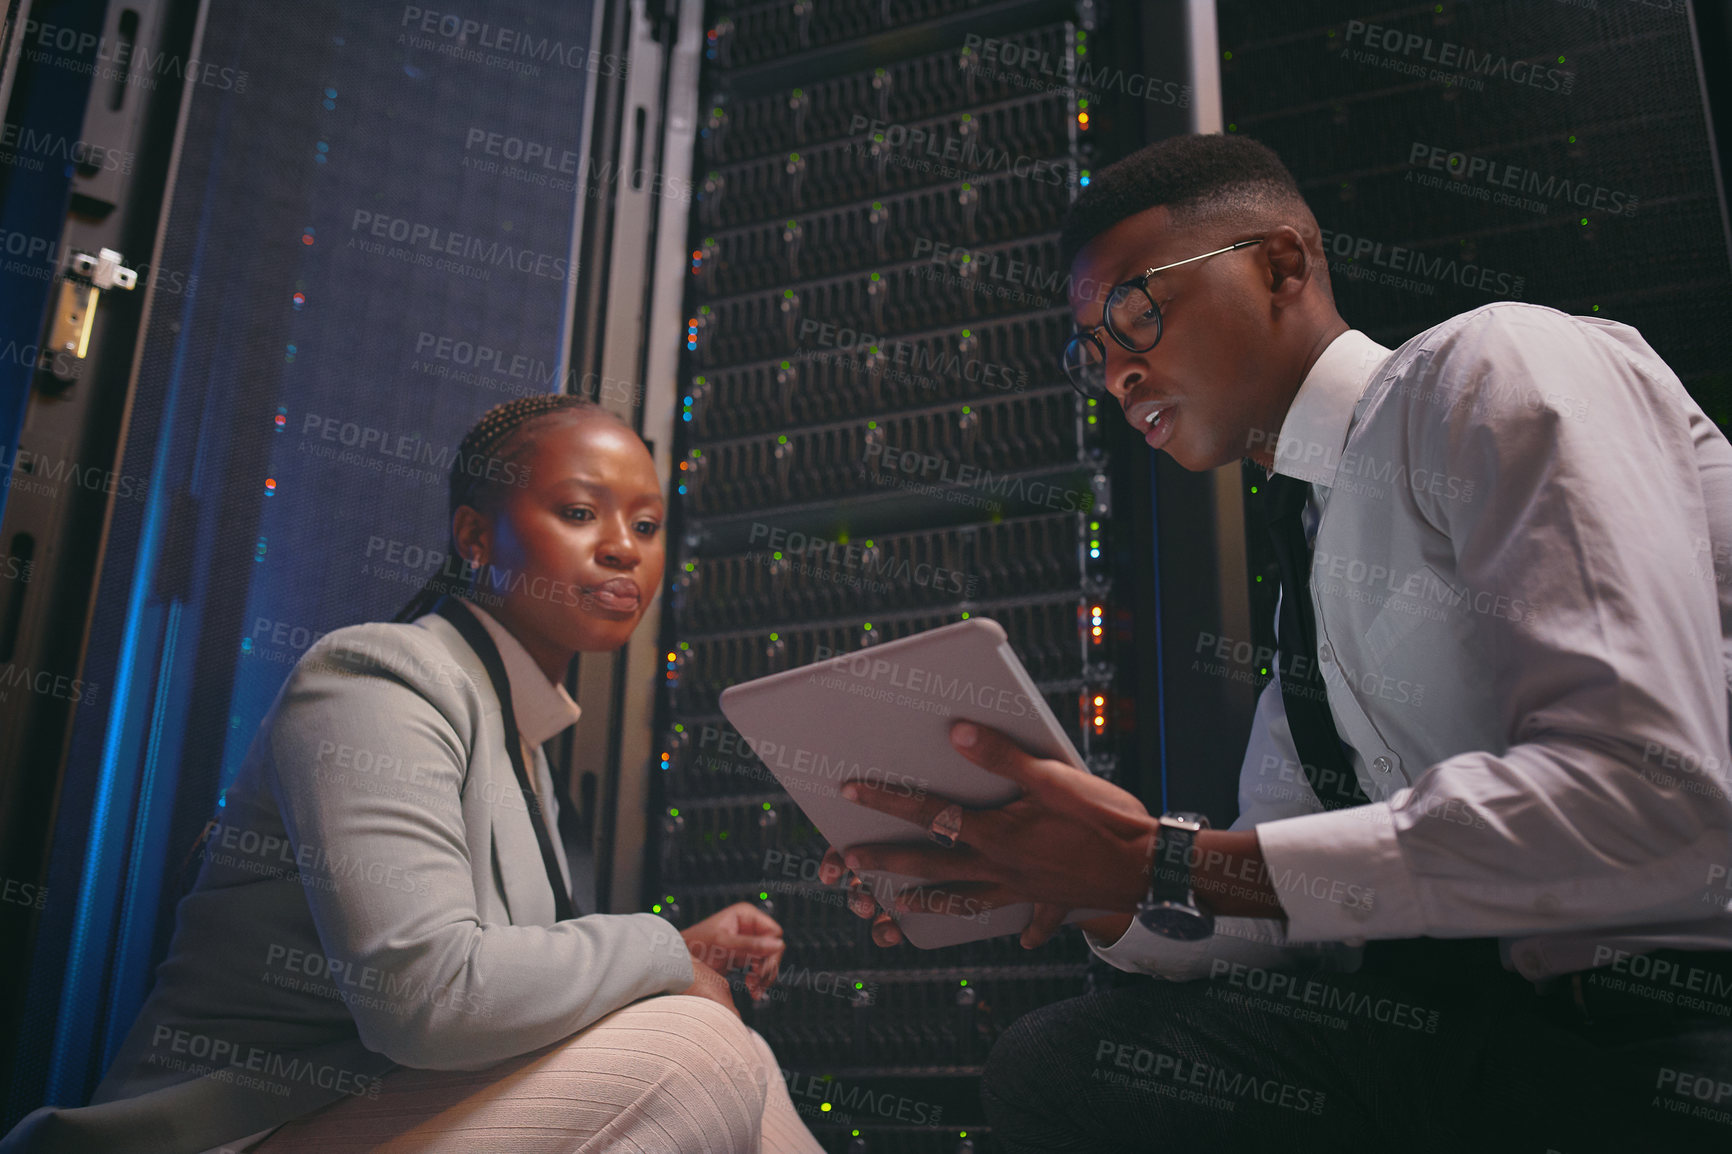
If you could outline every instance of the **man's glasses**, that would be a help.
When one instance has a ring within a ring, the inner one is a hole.
[[[1153,349],[1161,339],[1163,328],[1161,312],[1147,288],[1149,278],[1162,271],[1261,243],[1261,237],[1246,240],[1183,260],[1148,269],[1139,276],[1116,285],[1107,297],[1102,324],[1089,329],[1076,329],[1063,352],[1062,367],[1072,387],[1084,397],[1097,397],[1106,394],[1105,366],[1107,349],[1097,334],[1102,326],[1120,346],[1134,353],[1144,353]]]

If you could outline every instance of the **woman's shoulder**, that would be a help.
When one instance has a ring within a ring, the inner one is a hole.
[[[371,622],[344,627],[326,633],[308,649],[296,666],[295,675],[302,678],[328,676],[393,679],[423,691],[456,690],[477,693],[483,673],[476,658],[455,631],[438,618],[424,618],[415,623]]]

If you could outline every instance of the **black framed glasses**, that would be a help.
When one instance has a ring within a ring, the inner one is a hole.
[[[1061,363],[1066,376],[1074,389],[1085,397],[1097,397],[1106,394],[1105,370],[1106,348],[1097,333],[1103,327],[1121,347],[1136,353],[1148,352],[1158,344],[1163,332],[1162,314],[1147,286],[1149,278],[1162,271],[1261,243],[1263,237],[1245,240],[1183,260],[1148,269],[1138,276],[1115,286],[1107,297],[1101,325],[1074,331],[1064,350]]]

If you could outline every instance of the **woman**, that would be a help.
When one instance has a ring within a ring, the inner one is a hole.
[[[744,902],[681,932],[654,914],[573,916],[543,743],[579,714],[561,683],[574,652],[609,652],[624,644],[663,579],[663,504],[656,468],[641,439],[603,408],[572,397],[523,398],[494,408],[463,439],[451,472],[452,547],[467,580],[433,579],[393,621],[340,629],[322,638],[293,669],[206,835],[198,883],[178,907],[176,932],[149,999],[88,1108],[36,1111],[0,1148],[69,1150],[446,1151],[819,1151],[793,1109],[767,1044],[738,1019],[723,971],[744,966],[754,996],[773,982],[783,946],[779,925]]]

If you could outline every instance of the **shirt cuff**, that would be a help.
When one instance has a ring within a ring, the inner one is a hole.
[[[1194,942],[1168,938],[1148,929],[1134,918],[1118,941],[1109,943],[1085,931],[1085,938],[1095,954],[1121,971],[1147,974],[1176,981],[1187,981],[1214,976],[1217,962],[1237,953],[1255,954],[1264,961],[1274,962],[1280,957],[1285,941],[1281,924],[1273,919],[1217,918],[1215,935]]]
[[[1415,880],[1402,855],[1387,801],[1366,805],[1260,823],[1255,827],[1270,881],[1287,916],[1287,939],[1292,942],[1339,941],[1373,938],[1423,937],[1425,928]]]

